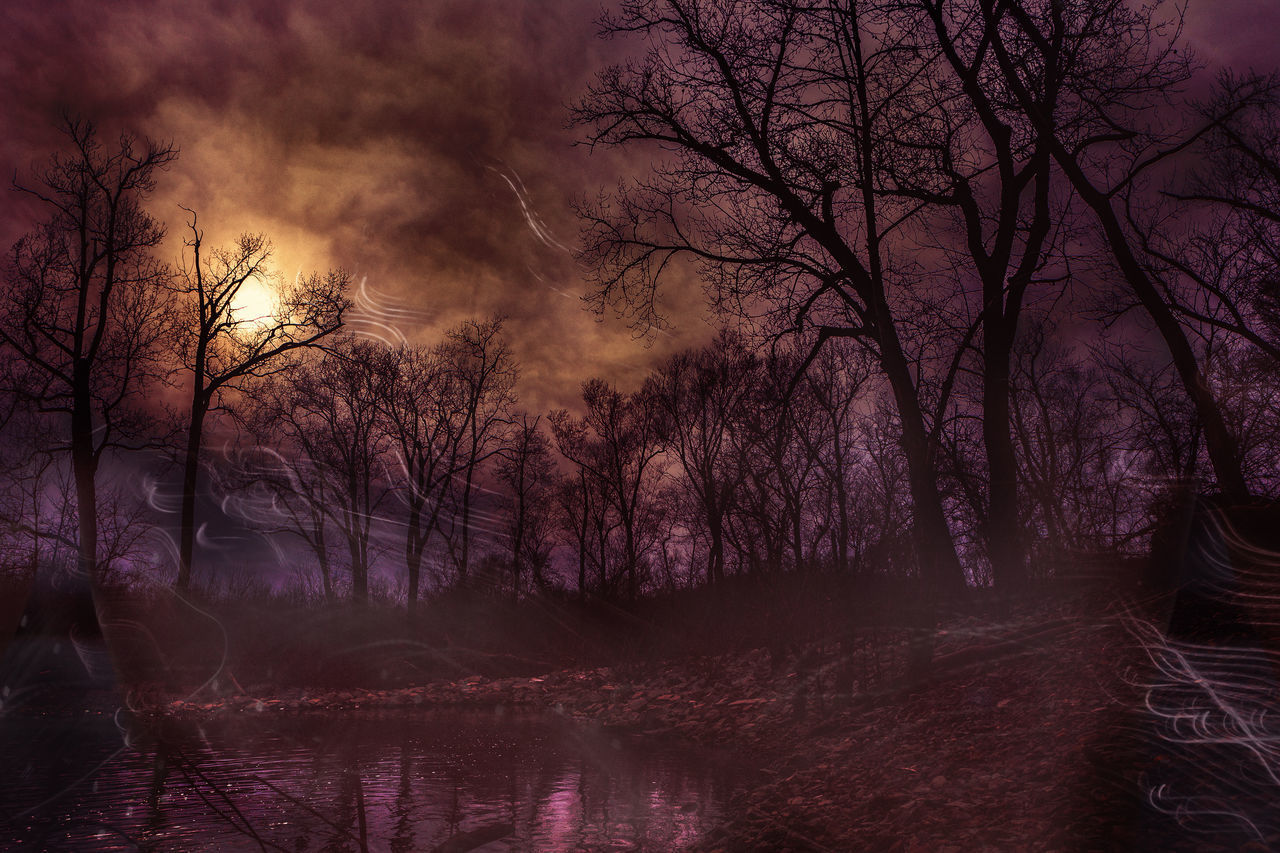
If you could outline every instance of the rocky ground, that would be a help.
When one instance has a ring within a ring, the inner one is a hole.
[[[928,677],[905,677],[906,634],[883,630],[853,641],[622,666],[566,670],[523,679],[472,677],[403,689],[271,692],[241,686],[229,672],[202,694],[179,700],[140,695],[147,715],[188,717],[234,713],[287,713],[418,706],[538,707],[586,722],[657,738],[731,746],[759,754],[765,780],[730,804],[732,819],[701,841],[702,850],[1043,850],[1138,849],[1146,831],[1138,781],[1144,758],[1139,707],[1144,656],[1117,613],[1070,614],[1042,609],[999,624],[975,619],[954,621],[939,637]]]

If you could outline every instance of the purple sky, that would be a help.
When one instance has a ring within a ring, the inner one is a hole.
[[[698,289],[667,293],[676,330],[645,347],[618,321],[597,322],[577,300],[587,286],[567,251],[578,239],[570,200],[610,184],[630,165],[614,153],[574,148],[564,108],[622,45],[594,38],[599,0],[448,0],[418,4],[399,0],[178,4],[45,0],[5,3],[0,13],[0,166],[23,175],[59,141],[53,125],[62,109],[94,118],[109,132],[123,127],[176,141],[183,153],[155,196],[151,209],[170,226],[169,256],[176,256],[185,205],[198,210],[210,241],[223,244],[241,231],[263,231],[276,243],[279,269],[287,275],[342,265],[366,283],[366,318],[374,307],[411,310],[396,322],[407,336],[427,341],[469,314],[508,313],[510,338],[523,365],[522,402],[535,412],[573,403],[581,379],[600,374],[630,386],[662,355],[710,336]],[[1189,10],[1187,36],[1204,61],[1262,68],[1276,66],[1275,34],[1280,32],[1280,3],[1249,0],[1195,0]],[[11,195],[0,225],[5,247],[27,226],[23,200]]]

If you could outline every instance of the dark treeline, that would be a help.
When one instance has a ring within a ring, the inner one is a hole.
[[[1237,506],[1275,491],[1275,373],[1276,79],[1223,72],[1210,81],[1181,40],[1181,11],[1158,3],[904,0],[863,3],[706,3],[682,0],[634,0],[601,20],[604,34],[638,42],[636,58],[602,72],[572,114],[592,144],[653,155],[653,167],[582,207],[586,228],[583,256],[595,271],[597,307],[618,309],[643,329],[664,325],[660,288],[695,269],[713,302],[775,340],[788,339],[810,369],[837,343],[850,343],[869,376],[856,414],[876,410],[885,439],[871,465],[896,484],[867,552],[899,539],[933,595],[945,596],[974,581],[1016,589],[1052,564],[1053,552],[1139,547],[1158,514],[1158,496],[1206,490]],[[802,402],[779,418],[761,455],[787,467],[790,482],[772,484],[771,519],[789,522],[791,536],[753,531],[752,543],[797,566],[847,519],[876,518],[865,499],[836,513],[802,510],[810,483],[859,468],[859,457],[798,438],[808,453],[791,459],[787,430],[812,435]],[[846,534],[830,550],[847,556],[854,541]],[[754,469],[737,495],[754,497]],[[838,504],[848,486],[827,488]]]
[[[1143,552],[1167,508],[1195,490],[1238,502],[1276,494],[1278,445],[1280,108],[1272,78],[1226,75],[1203,82],[1171,16],[1124,2],[705,3],[635,0],[603,24],[642,43],[632,63],[603,70],[573,114],[592,144],[653,152],[654,168],[581,209],[598,307],[619,307],[644,328],[664,325],[659,286],[696,271],[721,314],[724,329],[709,345],[671,357],[631,390],[590,378],[576,410],[533,414],[518,407],[518,363],[497,317],[462,322],[433,344],[395,346],[343,329],[353,305],[342,270],[281,282],[262,235],[211,248],[193,211],[178,259],[161,257],[164,229],[144,205],[177,148],[127,136],[108,146],[87,122],[67,122],[67,149],[17,187],[48,215],[7,256],[1,314],[5,569],[20,573],[73,561],[99,584],[159,571],[180,589],[246,582],[199,545],[211,524],[198,497],[211,489],[227,511],[289,546],[300,587],[326,600],[388,594],[408,603],[456,585],[494,587],[516,597],[551,589],[617,601],[744,576],[787,573],[914,578],[939,597],[976,585],[1018,589],[1095,555]],[[136,487],[165,453],[177,496]],[[155,529],[171,531],[172,554],[155,551]]]

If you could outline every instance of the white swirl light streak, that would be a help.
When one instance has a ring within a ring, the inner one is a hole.
[[[400,300],[378,292],[369,286],[367,276],[362,278],[356,294],[354,311],[349,314],[346,321],[351,330],[359,335],[379,342],[393,348],[405,345],[408,339],[402,327],[406,325],[413,327],[429,325],[434,319],[434,313],[408,305]]]
[[[160,490],[158,479],[149,475],[144,475],[141,479],[141,490],[149,508],[164,514],[174,514],[179,511],[181,502],[181,493],[167,493]]]
[[[1207,511],[1188,556],[1197,573],[1191,582],[1195,594],[1212,603],[1209,614],[1200,618],[1205,636],[1172,637],[1146,621],[1131,621],[1130,628],[1152,663],[1143,709],[1155,734],[1154,746],[1163,760],[1152,766],[1150,775],[1168,774],[1168,778],[1152,779],[1145,795],[1150,806],[1174,818],[1182,828],[1216,840],[1244,836],[1261,845],[1280,844],[1280,664],[1280,649],[1274,648],[1276,616],[1280,608],[1280,555],[1245,536],[1222,513]]]
[[[543,245],[570,255],[572,250],[556,238],[542,218],[533,207],[527,189],[519,175],[513,170],[509,173],[488,165],[488,170],[498,175],[507,185],[515,195],[526,223],[533,234]]]

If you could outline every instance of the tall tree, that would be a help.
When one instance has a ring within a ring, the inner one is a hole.
[[[407,608],[411,614],[416,608],[421,586],[421,566],[433,533],[437,532],[452,479],[463,471],[463,461],[460,446],[466,430],[467,394],[447,348],[404,347],[388,353],[381,369],[384,386],[379,403],[394,462],[392,466],[393,487],[405,509],[405,561],[408,585]]]
[[[1159,262],[1152,272],[1177,311],[1193,327],[1228,333],[1273,369],[1280,367],[1280,235],[1280,80],[1265,94],[1253,98],[1249,108],[1230,114],[1230,107],[1241,98],[1241,91],[1257,88],[1257,81],[1223,74],[1215,95],[1198,110],[1203,120],[1212,124],[1197,148],[1198,164],[1183,180],[1173,183],[1162,194],[1177,203],[1175,222],[1134,222],[1144,250]],[[1215,122],[1215,117],[1225,113],[1230,115]]]
[[[278,448],[281,433],[281,414],[287,407],[287,386],[273,377],[266,380],[255,392],[255,405],[248,411],[247,432],[258,440],[256,446],[239,449],[235,454],[236,465],[215,469],[214,474],[222,479],[220,486],[227,493],[233,493],[253,511],[242,516],[265,535],[287,534],[298,538],[313,554],[320,572],[321,592],[325,601],[331,603],[338,600],[327,528],[331,506],[328,496],[329,483],[312,459],[297,447]]]
[[[627,395],[601,380],[593,379],[583,384],[583,401],[587,410],[582,418],[575,418],[564,410],[553,412],[550,418],[553,434],[560,452],[603,488],[606,501],[616,515],[623,539],[622,546],[627,598],[634,603],[639,591],[642,558],[646,548],[648,531],[643,528],[646,502],[650,500],[654,480],[658,473],[654,463],[661,450],[656,420],[642,394]]]
[[[709,541],[705,580],[711,586],[723,580],[725,567],[725,526],[742,474],[742,466],[737,463],[731,433],[741,422],[757,371],[755,360],[739,337],[723,331],[707,348],[675,355],[652,374],[644,389],[661,416],[661,442],[680,465],[684,483],[700,513]]]
[[[62,129],[72,148],[69,154],[56,154],[31,185],[18,184],[16,188],[38,200],[50,218],[14,245],[5,274],[6,285],[0,300],[0,346],[26,366],[21,394],[40,410],[62,416],[75,483],[80,571],[95,582],[101,580],[97,477],[104,455],[114,448],[129,446],[147,420],[136,408],[138,390],[156,371],[159,338],[166,326],[163,286],[167,270],[152,254],[164,236],[164,229],[141,205],[155,188],[157,175],[178,156],[174,146],[123,134],[113,151],[102,145],[91,122],[69,118]]]
[[[291,466],[307,495],[322,495],[324,503],[307,502],[321,511],[340,532],[347,547],[350,568],[352,600],[361,605],[367,601],[369,574],[373,559],[372,524],[388,492],[384,475],[388,441],[382,428],[379,402],[385,386],[381,369],[385,352],[378,343],[341,335],[329,344],[323,357],[309,361],[290,373],[285,382],[279,376],[261,400],[267,408],[260,421],[282,440],[280,453],[305,461]],[[321,487],[306,484],[307,478],[321,478]]]
[[[1153,166],[1193,144],[1198,137],[1246,107],[1268,84],[1261,80],[1243,88],[1194,131],[1170,125],[1165,115],[1186,116],[1185,104],[1175,101],[1193,72],[1190,53],[1179,46],[1180,14],[1171,21],[1163,17],[1158,3],[1136,5],[1123,0],[1019,0],[999,3],[981,0],[978,5],[990,45],[990,61],[1011,101],[1041,134],[1056,167],[1093,216],[1118,271],[1164,341],[1177,374],[1203,428],[1205,445],[1219,488],[1232,502],[1248,499],[1249,488],[1242,471],[1238,442],[1227,424],[1212,385],[1177,314],[1151,274],[1149,262],[1119,206]],[[1051,75],[1063,81],[1052,99],[1044,98],[1038,80]]]
[[[445,348],[457,383],[461,390],[462,418],[459,447],[460,469],[454,490],[458,508],[453,521],[451,543],[460,580],[466,581],[470,565],[470,549],[474,490],[477,473],[482,465],[499,451],[515,400],[514,386],[519,372],[514,356],[502,336],[503,318],[495,317],[484,321],[470,320],[449,333]]]
[[[603,541],[598,549],[592,539],[593,532],[599,529],[602,541],[605,534],[606,503],[600,482],[585,466],[574,463],[572,472],[559,476],[555,482],[555,497],[559,525],[563,533],[568,533],[577,556],[577,591],[580,602],[585,600],[588,587],[588,569],[593,563],[597,563],[599,583],[598,590],[602,596],[607,594],[607,568],[602,558],[597,562],[597,556],[603,557]]]
[[[1020,520],[1018,466],[1011,430],[1010,374],[1012,354],[1028,290],[1055,253],[1054,229],[1065,219],[1066,211],[1051,212],[1054,177],[1048,132],[1035,126],[1018,109],[1008,106],[1009,97],[990,59],[992,40],[978,0],[906,0],[896,18],[898,28],[918,39],[913,61],[919,65],[917,83],[902,94],[905,99],[921,102],[920,127],[914,138],[930,161],[923,170],[917,162],[905,162],[888,190],[954,212],[957,235],[942,246],[953,259],[954,275],[977,278],[981,334],[982,440],[987,466],[987,494],[980,518],[996,583],[1018,585],[1024,580],[1026,564]],[[1063,84],[1062,75],[1052,68],[1027,79],[1037,100],[1051,113]]]
[[[930,424],[928,367],[941,339],[908,340],[902,317],[917,314],[929,300],[900,246],[921,214],[921,204],[882,192],[897,174],[924,162],[914,142],[921,104],[900,97],[913,83],[910,45],[882,5],[793,2],[705,4],[688,0],[633,0],[603,21],[606,34],[640,37],[647,48],[640,59],[604,70],[574,113],[593,143],[659,152],[664,158],[647,176],[624,186],[620,193],[587,210],[586,258],[599,270],[597,304],[620,306],[643,325],[662,323],[655,288],[688,257],[697,263],[719,305],[744,309],[771,308],[779,328],[815,329],[815,345],[836,336],[857,337],[871,347],[896,403],[909,472],[918,552],[934,589],[960,590],[965,583],[938,491],[934,427]]]
[[[814,405],[826,422],[823,432],[827,438],[825,446],[810,446],[809,452],[823,473],[833,510],[831,522],[832,558],[838,571],[847,572],[851,569],[850,547],[853,530],[852,516],[854,511],[851,492],[856,436],[857,418],[856,407],[867,384],[869,372],[862,353],[847,345],[830,347],[815,360],[806,379]],[[808,444],[820,436],[811,431],[804,431],[800,438]]]
[[[514,419],[514,427],[500,452],[496,475],[505,488],[509,512],[508,530],[514,595],[519,596],[523,579],[527,577],[538,589],[545,584],[545,571],[550,558],[551,510],[555,468],[548,439],[540,428],[541,418],[522,413]]]
[[[243,389],[245,384],[285,369],[291,363],[287,356],[298,349],[314,346],[340,328],[348,303],[345,295],[350,276],[340,271],[299,279],[290,285],[275,281],[268,267],[273,247],[263,235],[245,234],[230,248],[207,250],[195,212],[190,212],[184,255],[174,286],[180,297],[176,341],[183,368],[190,374],[191,396],[184,455],[177,588],[184,591],[190,585],[194,545],[196,499],[205,427],[208,416],[226,407],[227,395]]]

